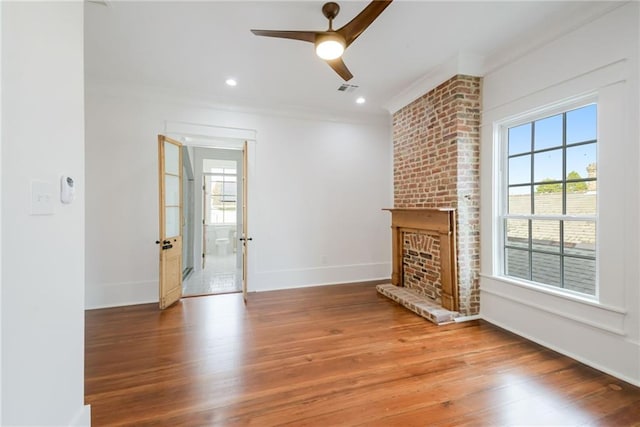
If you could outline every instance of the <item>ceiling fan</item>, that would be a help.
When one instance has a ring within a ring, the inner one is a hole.
[[[290,39],[314,43],[317,55],[326,61],[331,68],[346,81],[350,80],[353,76],[346,66],[342,58],[342,54],[384,10],[394,0],[373,0],[355,18],[337,30],[332,29],[333,21],[338,14],[340,9],[338,4],[334,2],[325,3],[322,8],[323,15],[329,20],[329,28],[325,31],[302,31],[250,30],[254,35]]]

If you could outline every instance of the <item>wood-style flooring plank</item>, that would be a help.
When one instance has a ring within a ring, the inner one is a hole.
[[[186,299],[161,313],[155,304],[86,311],[85,396],[92,409],[93,426],[129,425],[206,426],[315,426],[576,425],[613,426],[640,425],[640,389],[479,320],[437,327],[378,294],[372,284],[351,284],[251,294],[246,307],[239,293]]]

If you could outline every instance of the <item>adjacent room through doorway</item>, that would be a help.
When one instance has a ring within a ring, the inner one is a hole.
[[[193,206],[191,218],[185,217],[185,227],[191,220],[194,237],[193,251],[196,255],[193,267],[190,272],[185,269],[185,276],[183,280],[183,296],[205,295],[238,292],[242,291],[242,275],[243,261],[241,240],[243,227],[242,205],[243,195],[243,159],[241,150],[193,147],[189,149],[189,158],[194,170],[194,179],[191,184],[194,189]]]

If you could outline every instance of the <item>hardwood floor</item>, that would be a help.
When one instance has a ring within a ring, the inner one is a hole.
[[[479,320],[437,327],[376,293],[374,285],[355,284],[251,294],[246,309],[239,293],[186,299],[162,313],[155,304],[86,311],[86,351],[85,386],[86,402],[92,406],[92,425],[233,426],[309,425],[320,426],[410,426],[559,425],[640,426],[640,389]]]

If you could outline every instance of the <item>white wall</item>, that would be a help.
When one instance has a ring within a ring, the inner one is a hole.
[[[90,83],[87,88],[86,117],[87,224],[86,231],[86,308],[157,301],[158,257],[156,244],[158,207],[156,135],[164,131],[165,121],[180,122],[254,130],[257,137],[250,156],[249,185],[249,233],[254,239],[250,244],[249,291],[256,291],[385,278],[390,278],[390,218],[381,209],[392,205],[392,189],[390,120],[386,116],[359,122],[335,121],[282,114],[230,111],[193,102],[177,102],[137,91]]]
[[[1,230],[2,296],[1,303],[2,325],[2,401],[2,425],[89,425],[89,407],[84,407],[84,190],[83,49],[83,4],[79,1],[63,3],[1,2],[2,12],[2,136],[2,215]],[[53,187],[54,215],[30,216],[30,182],[35,179],[49,183]],[[77,184],[76,201],[69,206],[59,203],[60,174],[72,175]]]
[[[483,91],[483,118],[481,164],[482,227],[481,244],[482,261],[481,296],[481,316],[491,322],[630,382],[640,385],[640,285],[638,236],[640,164],[638,121],[639,105],[638,82],[638,45],[639,3],[630,2],[485,76]],[[497,201],[495,190],[499,182],[495,170],[494,123],[519,114],[590,92],[597,92],[599,113],[598,186],[599,216],[598,220],[599,300],[593,302],[546,292],[497,277],[496,221]]]

